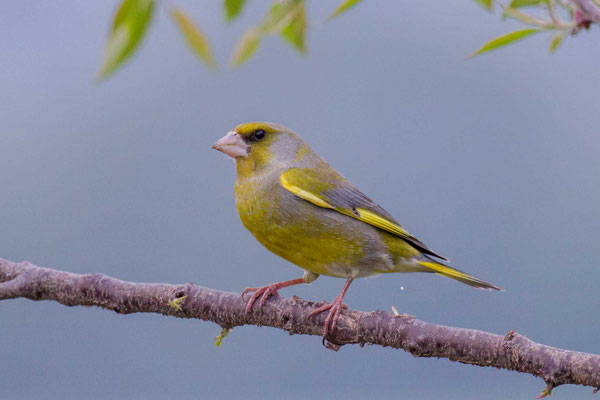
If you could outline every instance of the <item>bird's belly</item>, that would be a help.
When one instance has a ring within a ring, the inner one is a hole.
[[[272,223],[265,229],[253,233],[266,248],[285,259],[307,270],[317,274],[345,277],[356,274],[361,260],[364,256],[364,249],[360,241],[350,240],[331,231],[318,231],[305,224],[298,226],[291,224],[283,224]]]
[[[308,271],[318,274],[339,277],[361,277],[383,272],[390,272],[393,267],[391,259],[377,231],[361,222],[347,217],[333,210],[325,209],[287,195],[287,193],[272,191],[267,202],[237,202],[238,210],[244,226],[270,251]]]

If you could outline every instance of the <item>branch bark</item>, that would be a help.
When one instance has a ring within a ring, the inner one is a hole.
[[[216,323],[225,329],[246,325],[270,326],[285,330],[292,334],[321,335],[325,316],[320,314],[313,320],[309,319],[310,313],[323,303],[308,302],[297,297],[286,298],[271,296],[262,309],[246,314],[244,301],[239,294],[224,292],[187,283],[179,285],[125,282],[102,274],[79,274],[39,267],[27,262],[16,263],[0,259],[0,299],[27,298],[33,300],[52,300],[68,306],[97,306],[123,314],[147,312],[179,317],[200,319]],[[332,338],[334,350],[345,344],[372,344],[402,349],[418,357],[437,357],[468,364],[494,367],[526,373],[542,378],[548,386],[542,394],[550,394],[552,388],[564,384],[575,384],[600,388],[600,356],[565,350],[536,343],[513,331],[503,336],[476,330],[444,326],[425,322],[412,317],[395,316],[385,311],[364,312],[345,310],[341,315]]]

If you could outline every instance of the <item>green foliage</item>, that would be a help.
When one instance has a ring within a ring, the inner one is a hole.
[[[542,3],[548,4],[548,0],[512,0],[509,6],[509,7],[514,8],[524,7],[531,6],[536,6]]]
[[[512,18],[524,23],[528,25],[537,26],[541,26],[542,22],[538,19],[522,12],[515,8],[508,7],[503,10],[503,16]]]
[[[232,55],[231,64],[236,67],[244,63],[254,54],[263,38],[267,36],[276,35],[281,35],[283,39],[289,43],[295,48],[301,52],[305,51],[306,16],[304,0],[284,0],[274,2],[269,12],[258,25],[251,28],[240,38]]]
[[[328,20],[331,20],[335,18],[355,6],[363,0],[346,0],[340,4],[336,9],[328,18]],[[484,2],[491,2],[491,0],[479,0],[477,1]]]
[[[189,296],[186,295],[175,299],[173,299],[168,301],[169,306],[178,311],[182,311],[181,303]]]
[[[245,32],[238,42],[232,54],[230,63],[234,68],[242,64],[252,57],[258,48],[260,43],[261,36],[257,29],[253,28]]]
[[[592,22],[584,17],[582,13],[573,2],[561,0],[506,0],[506,4],[499,0],[474,0],[487,10],[493,11],[495,2],[501,8],[503,17],[512,18],[532,27],[515,31],[491,40],[471,55],[475,56],[508,45],[541,31],[556,32],[552,38],[549,48],[550,53],[555,52],[569,33],[575,35],[583,29],[587,29]],[[268,36],[279,36],[294,49],[300,53],[307,52],[306,37],[308,27],[306,6],[307,0],[272,0],[269,10],[259,23],[247,29],[237,42],[231,55],[230,62],[233,67],[240,66],[256,54],[262,40]],[[137,50],[152,20],[156,0],[122,0],[112,20],[111,30],[106,42],[104,56],[98,78],[105,79],[121,67]],[[171,15],[191,50],[211,69],[217,66],[207,37],[187,14],[169,3],[160,3],[168,6]],[[221,0],[226,22],[230,22],[238,18],[246,4],[246,0]],[[326,20],[334,19],[359,4],[363,0],[343,0]],[[527,9],[532,6],[547,12],[547,17],[528,14]],[[600,1],[595,0],[596,5],[600,6]]]
[[[561,44],[565,38],[567,34],[567,31],[563,31],[554,37],[553,38],[550,45],[549,50],[550,53],[552,53],[556,51],[556,50]]]
[[[573,2],[568,2],[560,0],[511,0],[508,5],[504,5],[500,1],[495,0],[503,10],[503,16],[515,19],[527,25],[533,26],[534,28],[518,30],[497,38],[489,42],[471,55],[473,56],[478,55],[500,47],[502,47],[529,36],[537,32],[544,31],[548,32],[553,31],[557,32],[552,39],[549,48],[549,52],[553,54],[568,34],[576,35],[581,29],[588,29],[590,22],[584,19],[579,21],[576,20],[576,15],[582,15],[581,12]],[[520,9],[533,6],[545,11],[548,16],[538,15],[532,15]],[[563,19],[567,16],[567,20]]]
[[[552,384],[548,384],[547,386],[536,399],[540,399],[545,398],[549,396],[551,396],[553,388]]]
[[[154,0],[123,0],[115,15],[111,31],[105,47],[105,53],[103,63],[98,76],[99,79],[103,79],[109,76],[129,58],[138,47],[147,29],[152,17],[154,6]]]
[[[204,61],[210,68],[216,68],[216,63],[213,58],[209,43],[204,34],[188,15],[174,6],[171,9],[171,15],[178,26],[182,34],[187,41],[189,46],[200,59]]]
[[[282,29],[281,33],[282,37],[288,41],[295,48],[303,54],[306,50],[305,44],[306,22],[306,18],[305,5],[302,3],[292,19],[288,25]]]
[[[214,338],[216,346],[219,347],[221,346],[222,342],[226,336],[228,336],[232,331],[232,329],[223,328],[220,333],[219,335]]]
[[[258,26],[259,31],[264,35],[281,33],[281,31],[291,23],[296,16],[304,8],[304,0],[286,0],[273,3],[270,11]]]
[[[522,39],[535,33],[539,32],[539,29],[524,29],[522,30],[518,30],[496,38],[490,41],[483,46],[472,54],[471,57],[482,54],[489,51],[505,46],[514,42]]]
[[[475,0],[476,2],[489,11],[492,11],[493,9],[493,0]]]
[[[231,21],[237,17],[241,12],[244,6],[245,0],[224,0],[223,6],[225,11],[225,17],[226,21]]]

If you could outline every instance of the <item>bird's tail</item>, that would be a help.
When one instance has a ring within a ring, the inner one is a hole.
[[[426,259],[417,262],[422,266],[425,267],[428,271],[436,273],[443,276],[451,278],[471,286],[478,288],[490,290],[492,289],[497,290],[503,290],[498,287],[467,274],[459,270],[426,257]]]

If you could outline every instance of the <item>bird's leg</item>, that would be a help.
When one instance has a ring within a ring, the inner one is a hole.
[[[250,312],[255,301],[260,297],[259,307],[263,307],[268,297],[272,295],[279,295],[278,290],[282,288],[305,283],[310,283],[316,279],[320,275],[306,271],[301,279],[299,278],[281,282],[275,283],[262,287],[254,287],[246,288],[242,293],[242,299],[247,293],[254,292],[247,304],[246,309],[246,313]]]
[[[346,309],[347,307],[343,302],[343,298],[347,291],[354,278],[349,276],[340,294],[336,297],[332,303],[320,307],[314,311],[309,315],[309,318],[312,318],[316,315],[324,311],[329,310],[328,314],[325,321],[323,333],[323,340],[327,339],[330,332],[334,331],[337,321],[337,319],[342,309]]]

